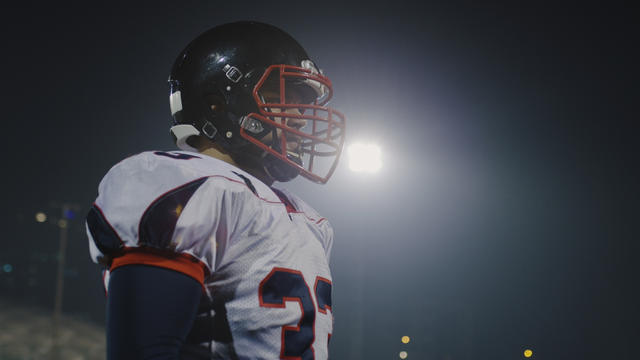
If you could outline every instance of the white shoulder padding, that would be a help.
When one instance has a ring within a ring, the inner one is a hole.
[[[171,112],[172,116],[183,109],[182,104],[181,97],[181,93],[180,91],[176,91],[170,95],[170,100],[169,98]]]
[[[170,133],[174,136],[177,147],[182,150],[186,151],[197,152],[197,150],[186,143],[187,139],[191,136],[196,136],[201,134],[193,125],[185,124],[181,124],[170,127]]]

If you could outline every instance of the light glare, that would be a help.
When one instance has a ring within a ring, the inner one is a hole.
[[[67,220],[65,219],[60,219],[58,222],[58,226],[61,228],[67,228],[68,224]]]
[[[359,172],[374,173],[380,170],[382,166],[381,155],[381,150],[377,145],[370,143],[366,144],[362,143],[354,143],[348,147],[349,167],[352,171]]]
[[[42,223],[46,221],[47,219],[47,218],[46,214],[42,212],[38,212],[37,214],[36,212],[35,218],[37,222]]]
[[[406,359],[408,357],[408,353],[405,351],[401,351],[399,354],[400,359]]]

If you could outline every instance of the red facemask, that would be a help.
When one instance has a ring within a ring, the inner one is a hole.
[[[251,113],[246,116],[240,129],[241,136],[270,154],[298,170],[299,174],[315,182],[326,183],[335,170],[343,147],[345,132],[345,118],[343,114],[326,106],[333,94],[331,82],[327,77],[317,71],[313,65],[303,62],[303,67],[287,65],[273,65],[267,68],[253,90],[253,95],[260,113]],[[255,137],[256,127],[260,128],[263,124],[274,129],[275,136]],[[311,99],[301,93],[302,88],[307,94],[312,93]],[[263,95],[268,92],[273,94],[267,98]]]

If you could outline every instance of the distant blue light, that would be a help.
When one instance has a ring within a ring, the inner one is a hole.
[[[67,219],[71,220],[75,219],[76,215],[74,211],[69,209],[68,209],[64,211],[64,217]]]
[[[3,269],[4,271],[8,273],[12,272],[13,268],[11,264],[4,264]]]

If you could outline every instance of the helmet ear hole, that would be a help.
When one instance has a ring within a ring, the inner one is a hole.
[[[217,129],[211,122],[207,121],[203,126],[202,129],[202,133],[208,137],[209,139],[213,140],[216,135],[218,131]]]

